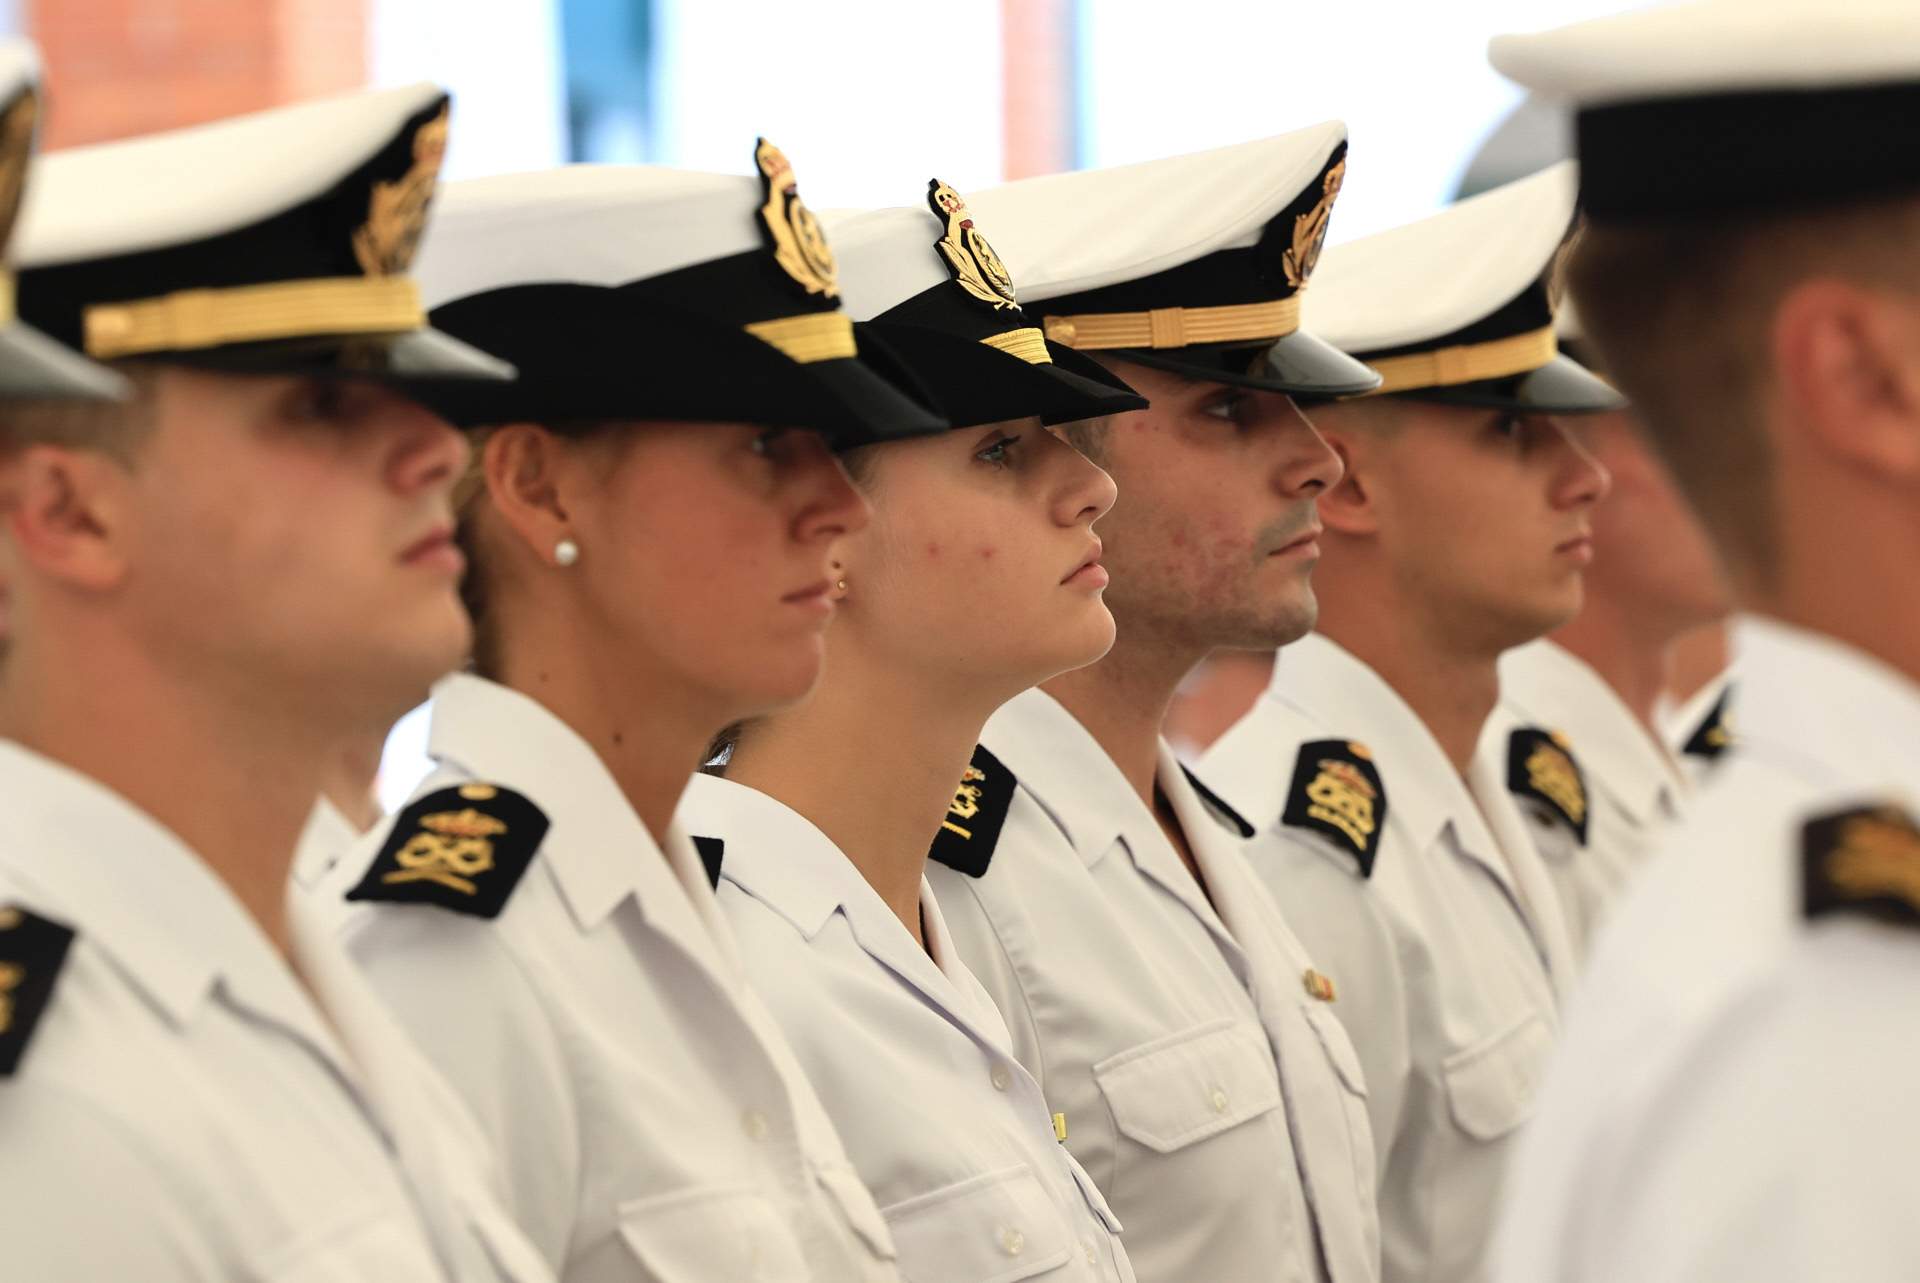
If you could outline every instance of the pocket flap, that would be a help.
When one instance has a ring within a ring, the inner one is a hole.
[[[1536,1011],[1505,1031],[1448,1057],[1441,1066],[1451,1113],[1457,1127],[1481,1141],[1495,1140],[1518,1127],[1532,1116],[1537,1095],[1553,1046],[1553,1034],[1545,1017]]]
[[[739,1283],[808,1283],[811,1274],[789,1224],[776,1206],[752,1188],[702,1187],[625,1202],[617,1208],[619,1231],[624,1242],[642,1266],[645,1276],[661,1283],[708,1283],[719,1278]]]
[[[1227,1130],[1275,1108],[1280,1101],[1278,1075],[1265,1032],[1258,1025],[1230,1020],[1215,1021],[1123,1052],[1094,1066],[1094,1075],[1122,1135],[1164,1154]]]
[[[1337,1017],[1318,1003],[1304,1008],[1308,1022],[1313,1028],[1344,1087],[1353,1094],[1364,1097],[1368,1094],[1363,1071],[1349,1035]]]
[[[1075,1246],[1060,1211],[1029,1166],[1021,1165],[982,1175],[896,1204],[883,1211],[900,1254],[902,1274],[916,1283],[1016,1283],[1050,1271],[1070,1260]]]
[[[896,1248],[886,1223],[866,1186],[850,1164],[817,1169],[817,1179],[866,1246],[880,1259],[890,1260],[896,1259]]]

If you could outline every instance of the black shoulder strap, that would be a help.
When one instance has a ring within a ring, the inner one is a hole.
[[[348,900],[436,905],[463,914],[491,919],[501,912],[537,852],[550,825],[545,813],[525,796],[500,786],[475,782],[438,790],[413,801],[396,816],[389,835],[361,881],[345,894]]]
[[[1855,808],[1816,817],[1804,823],[1802,837],[1804,910],[1809,919],[1832,914],[1859,914],[1908,926],[1920,926],[1920,829],[1910,814],[1898,806],[1882,805]]]
[[[934,837],[929,854],[932,860],[976,879],[984,876],[988,871],[1017,783],[1011,771],[983,746],[977,746],[939,830]]]
[[[1514,796],[1533,802],[1572,831],[1581,845],[1587,844],[1590,821],[1589,797],[1583,772],[1564,733],[1531,726],[1516,729],[1509,736],[1507,784]]]
[[[1243,839],[1254,837],[1255,827],[1216,794],[1188,767],[1183,764],[1182,770],[1190,784],[1210,810]]]
[[[1336,847],[1355,855],[1361,877],[1370,878],[1387,815],[1387,795],[1370,751],[1361,743],[1344,740],[1319,740],[1300,745],[1282,824],[1318,832],[1332,840]]]
[[[717,889],[720,878],[724,854],[724,839],[704,836],[695,836],[691,839],[699,854],[711,886]]]
[[[17,907],[0,907],[0,1078],[11,1077],[17,1069],[36,1027],[47,1007],[76,932],[66,926]]]

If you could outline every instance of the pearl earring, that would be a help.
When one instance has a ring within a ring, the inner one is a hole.
[[[562,538],[556,543],[553,555],[557,564],[562,567],[570,567],[578,561],[580,554],[580,548],[576,541],[571,538]]]

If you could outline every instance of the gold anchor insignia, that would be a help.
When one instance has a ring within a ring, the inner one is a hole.
[[[1308,212],[1296,217],[1291,245],[1282,255],[1282,268],[1288,283],[1298,290],[1305,287],[1318,262],[1329,227],[1332,206],[1342,187],[1346,162],[1344,158],[1327,171],[1323,179],[1321,199]]]
[[[965,201],[957,191],[936,178],[929,185],[928,201],[935,215],[944,221],[944,235],[935,244],[958,285],[969,294],[996,309],[1019,309],[1012,281],[1002,261],[968,214]]]
[[[451,109],[443,106],[439,113],[416,130],[412,139],[413,163],[404,175],[392,182],[376,182],[372,189],[367,220],[353,235],[353,251],[363,271],[372,277],[403,273],[411,262],[425,228],[426,216],[446,149]]]
[[[430,880],[468,895],[477,894],[473,878],[494,868],[492,839],[508,832],[505,822],[468,807],[460,811],[428,814],[419,821],[420,828],[393,857],[400,867],[381,878],[384,885]]]
[[[1826,879],[1839,891],[1858,900],[1886,894],[1920,910],[1920,836],[1902,812],[1886,809],[1848,819],[1841,828],[1839,844],[1828,857],[1825,866]]]
[[[978,813],[984,791],[978,786],[986,780],[985,773],[970,764],[963,774],[962,781],[948,810],[948,815],[964,820],[974,818]],[[955,824],[949,820],[943,820],[942,828],[970,840],[972,836],[971,830]]]
[[[1559,745],[1565,738],[1557,732],[1552,734],[1556,744],[1538,744],[1525,763],[1530,786],[1563,810],[1576,825],[1583,824],[1587,808],[1586,796],[1577,770],[1570,756]]]
[[[30,90],[18,96],[0,117],[0,246],[7,242],[22,199],[39,112],[37,95]]]
[[[1377,826],[1375,808],[1377,792],[1361,771],[1352,764],[1337,758],[1325,758],[1318,762],[1318,774],[1305,790],[1310,804],[1307,809],[1308,816],[1339,829],[1360,849],[1367,846]]]
[[[781,150],[763,138],[756,147],[756,162],[763,176],[766,199],[758,214],[773,244],[775,260],[784,271],[810,295],[819,294],[831,300],[837,296],[837,266],[828,241],[816,217],[800,199],[791,165]]]

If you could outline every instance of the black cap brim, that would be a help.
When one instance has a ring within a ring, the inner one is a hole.
[[[121,400],[130,394],[130,385],[119,374],[75,352],[22,323],[16,322],[0,327],[0,397],[11,399],[74,399]]]
[[[242,375],[356,379],[382,383],[408,394],[423,394],[447,385],[509,383],[515,376],[515,367],[439,330],[423,328],[390,334],[317,337],[153,354],[142,359],[192,366]]]
[[[980,341],[917,325],[869,322],[855,326],[862,339],[878,338],[911,370],[940,414],[955,428],[1038,417],[1047,425],[1078,421],[1144,408],[1147,400],[1093,362],[1055,344],[1046,345],[1053,363],[1031,363]]]
[[[1472,407],[1535,414],[1575,414],[1596,413],[1624,409],[1629,401],[1616,389],[1563,353],[1541,368],[1508,378],[1425,389],[1412,389],[1396,395],[1406,398]]]
[[[920,387],[910,364],[871,334],[861,334],[856,326],[857,358],[817,362],[806,367],[845,410],[841,425],[823,430],[835,450],[945,432],[950,424],[933,409],[933,396]]]
[[[1269,343],[1193,345],[1170,349],[1122,349],[1112,354],[1119,359],[1179,374],[1192,379],[1303,396],[1338,397],[1368,392],[1379,386],[1380,377],[1370,368],[1311,333],[1298,330]]]

